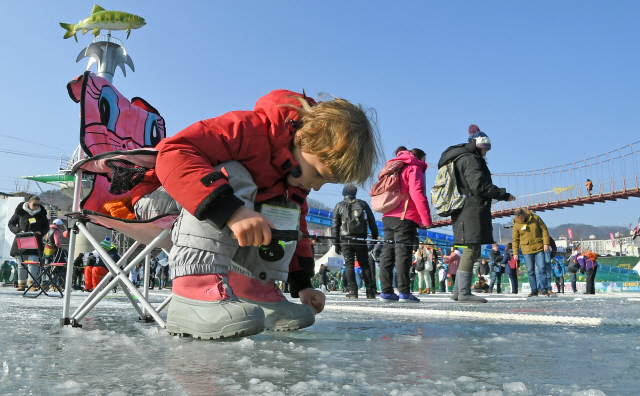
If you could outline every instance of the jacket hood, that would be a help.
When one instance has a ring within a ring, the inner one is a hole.
[[[301,107],[301,103],[294,97],[302,97],[306,98],[310,105],[315,105],[315,101],[301,94],[286,90],[275,90],[258,99],[254,108],[255,112],[263,115],[267,118],[269,127],[268,132],[268,137],[271,148],[271,163],[285,174],[298,165],[297,161],[294,160],[290,150],[296,132],[302,125],[299,121],[300,118],[295,109],[285,105],[292,105],[296,107]],[[282,130],[288,130],[289,133],[282,133]]]
[[[419,167],[424,173],[428,166],[425,162],[420,160],[408,151],[400,151],[396,157],[389,161],[402,161],[406,165],[414,165]]]
[[[60,230],[59,227],[53,224],[52,224],[48,227],[51,229],[53,229]]]
[[[446,165],[458,157],[463,154],[476,154],[476,143],[474,138],[471,141],[457,145],[451,146],[444,151],[438,163],[438,169]]]

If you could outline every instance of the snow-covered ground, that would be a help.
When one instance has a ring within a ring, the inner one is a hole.
[[[524,296],[490,295],[490,304],[466,305],[454,303],[444,294],[427,297],[420,304],[402,305],[366,300],[346,301],[341,293],[330,293],[326,311],[319,315],[315,325],[302,331],[283,333],[269,332],[235,341],[204,341],[170,336],[156,325],[135,323],[137,316],[122,294],[111,294],[82,321],[83,328],[59,328],[58,321],[62,312],[62,299],[56,298],[26,299],[9,287],[0,289],[0,394],[5,395],[94,395],[186,395],[238,395],[242,394],[327,395],[628,395],[640,394],[640,326],[589,326],[569,324],[562,317],[640,318],[640,294],[625,294],[590,296],[574,295],[526,300]],[[531,315],[554,316],[554,323],[526,322]],[[156,306],[169,292],[152,292],[151,301]],[[78,305],[84,294],[76,292],[72,294],[72,309]],[[462,311],[478,313],[479,318],[455,316]],[[489,318],[491,313],[510,313],[511,317]],[[343,307],[359,307],[355,311]]]

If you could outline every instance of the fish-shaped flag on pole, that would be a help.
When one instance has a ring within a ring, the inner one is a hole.
[[[91,15],[77,24],[60,23],[61,27],[67,31],[62,38],[66,39],[73,36],[77,42],[76,32],[80,31],[85,35],[90,29],[94,36],[98,36],[101,30],[126,30],[128,39],[132,29],[137,29],[143,27],[146,23],[143,17],[120,11],[109,11],[104,9],[98,5],[94,5]]]

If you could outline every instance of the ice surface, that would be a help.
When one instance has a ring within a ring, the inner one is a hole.
[[[316,325],[302,331],[278,333],[269,332],[243,339],[213,342],[173,337],[154,324],[135,323],[136,314],[121,294],[109,295],[82,321],[83,329],[57,327],[62,301],[54,298],[24,299],[8,287],[0,290],[0,335],[5,341],[0,344],[0,395],[34,394],[167,395],[441,395],[511,396],[547,394],[588,396],[626,394],[640,382],[640,328],[626,326],[579,326],[562,323],[561,316],[640,318],[640,305],[630,299],[630,295],[598,296],[578,301],[572,296],[532,300],[512,299],[503,295],[489,295],[490,303],[472,307],[454,303],[445,295],[430,296],[410,308],[433,310],[556,316],[560,318],[557,324],[525,323],[505,320],[495,321],[427,315],[418,313],[385,313],[365,311],[367,307],[388,307],[393,305],[364,300],[346,301],[342,294],[329,294],[327,310],[317,317]],[[572,362],[580,362],[580,380],[567,373]],[[339,305],[361,307],[363,311],[341,311],[331,308]],[[79,304],[82,294],[72,293],[72,309]],[[158,304],[164,297],[158,292],[151,304]]]

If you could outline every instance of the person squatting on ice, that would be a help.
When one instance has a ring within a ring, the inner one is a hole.
[[[521,248],[524,258],[525,264],[527,269],[531,291],[528,297],[534,297],[540,294],[548,297],[556,295],[551,290],[548,276],[546,270],[546,265],[545,252],[550,251],[550,246],[551,242],[547,227],[540,217],[523,208],[519,208],[514,212],[513,225],[513,247],[514,257],[517,261],[519,257],[518,253]]]
[[[371,232],[371,239],[378,239],[378,230],[372,210],[366,202],[356,198],[357,187],[351,183],[343,187],[342,193],[344,200],[336,205],[334,209],[332,235],[344,237],[367,238],[367,224]],[[355,241],[351,243],[347,240],[343,242],[335,242],[335,252],[344,256],[348,286],[347,299],[358,299],[358,291],[354,264],[357,259],[360,266],[366,289],[366,299],[376,299],[376,291],[373,281],[374,277],[371,273],[368,246],[364,241]],[[375,265],[372,270],[375,272]]]
[[[362,183],[371,177],[373,165],[379,160],[379,138],[363,109],[343,99],[316,103],[305,95],[285,90],[276,90],[259,99],[252,111],[233,111],[218,117],[198,122],[159,143],[156,168],[147,172],[145,179],[132,190],[134,202],[161,186],[183,207],[172,228],[172,246],[169,256],[174,295],[168,307],[166,329],[170,334],[187,335],[206,339],[248,336],[265,330],[293,330],[313,325],[316,314],[324,309],[325,295],[312,287],[311,280],[314,274],[314,262],[309,239],[278,246],[285,252],[281,259],[275,262],[262,259],[257,246],[271,244],[271,228],[277,228],[268,217],[284,219],[286,229],[295,228],[299,220],[299,230],[308,235],[305,217],[308,211],[306,197],[311,189],[318,190],[326,183]],[[292,298],[300,298],[301,304],[290,303],[277,287],[274,281],[288,281]]]
[[[516,199],[504,189],[493,185],[491,175],[485,159],[486,154],[491,148],[491,142],[488,136],[473,124],[468,127],[469,136],[468,142],[449,147],[443,153],[438,163],[438,169],[453,161],[456,181],[460,193],[466,197],[462,208],[451,215],[453,227],[455,245],[465,246],[458,270],[451,299],[461,302],[470,303],[486,303],[486,299],[471,294],[471,288],[473,265],[480,255],[483,244],[490,244],[494,243],[491,219],[491,199],[502,201],[512,201]]]
[[[425,192],[424,172],[427,170],[426,155],[421,149],[414,149],[410,151],[396,151],[396,157],[387,162],[398,161],[404,162],[404,166],[400,172],[400,193],[405,196],[405,201],[396,208],[384,214],[382,218],[385,241],[380,261],[380,276],[381,290],[380,299],[384,302],[392,302],[396,301],[416,303],[420,300],[411,294],[409,284],[409,274],[412,263],[412,248],[417,239],[417,227],[431,227],[432,221],[429,206]],[[394,267],[395,268],[399,295],[395,294],[392,283]]]
[[[40,205],[40,200],[37,196],[32,195],[27,202],[21,203],[17,206],[14,213],[8,223],[10,231],[15,234],[29,232],[35,233],[41,251],[43,248],[43,243],[42,238],[49,230],[49,222],[46,209]],[[18,271],[18,287],[17,291],[24,291],[27,287],[27,271],[22,264],[20,260],[20,252],[18,248],[16,238],[14,240],[9,254],[16,259]],[[22,258],[28,261],[34,261],[38,262],[40,260],[39,251],[36,249],[30,249],[22,251]],[[37,278],[39,274],[39,266],[35,265],[29,265],[29,271],[33,276]],[[30,276],[28,282],[29,289],[31,289],[34,281]]]
[[[84,274],[84,291],[90,292],[94,290],[98,285],[104,276],[109,272],[105,265],[99,257],[97,250],[92,251],[94,252],[89,253],[88,259],[85,267]]]

